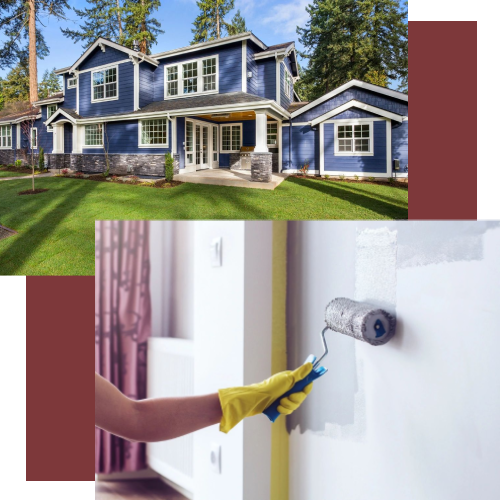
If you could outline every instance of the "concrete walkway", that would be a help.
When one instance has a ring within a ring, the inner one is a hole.
[[[26,176],[4,177],[0,177],[0,181],[16,180],[25,179],[31,179],[32,175],[31,174]],[[35,179],[43,177],[51,177],[56,175],[50,172],[49,172],[47,173],[41,174],[37,174],[35,175]]]
[[[267,183],[261,182],[255,182],[251,181],[251,172],[248,170],[230,170],[227,168],[221,168],[219,169],[208,169],[187,173],[182,173],[174,175],[174,180],[190,183],[229,186],[260,189],[273,190],[287,178],[289,174],[281,173],[273,173],[271,181]]]

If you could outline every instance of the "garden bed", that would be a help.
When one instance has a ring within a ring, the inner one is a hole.
[[[75,173],[63,173],[59,176],[67,178],[81,179],[99,182],[107,182],[121,184],[127,184],[145,187],[160,188],[172,188],[183,184],[183,182],[175,181],[168,182],[164,179],[140,179],[139,177],[131,175],[122,176],[112,175],[106,176],[101,173],[97,174],[84,174],[80,171]]]
[[[12,165],[6,165],[8,166],[2,165],[4,166],[0,166],[0,171],[13,172],[13,173],[29,175],[33,173],[31,167],[16,167]],[[35,175],[36,175],[43,172],[36,169],[35,170]]]
[[[50,189],[46,189],[36,188],[35,190],[31,189],[19,192],[18,195],[29,195],[36,194],[48,191]]]
[[[408,189],[408,178],[399,178],[401,179],[391,178],[387,179],[385,178],[369,180],[371,178],[350,179],[352,178],[341,178],[337,176],[333,177],[320,176],[314,175],[293,174],[289,176],[301,179],[313,179],[325,181],[330,182],[338,182],[358,184],[365,184],[380,185],[382,184],[398,188]]]

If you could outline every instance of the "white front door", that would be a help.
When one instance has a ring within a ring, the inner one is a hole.
[[[212,156],[213,144],[210,148],[211,140],[214,142],[213,135],[215,132],[217,138],[217,126],[212,126],[206,123],[192,120],[186,120],[185,133],[185,171],[188,172],[205,169],[214,168],[214,162]],[[215,168],[218,168],[218,156],[217,158]]]

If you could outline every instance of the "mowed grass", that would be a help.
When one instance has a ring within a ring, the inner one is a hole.
[[[0,178],[5,177],[14,177],[30,175],[30,174],[23,173],[10,171],[2,170],[0,170]]]
[[[16,235],[0,241],[0,275],[94,275],[94,220],[133,219],[167,220],[177,219],[406,219],[408,215],[408,190],[391,186],[290,178],[273,191],[195,184],[185,184],[168,190],[54,177],[35,179],[35,188],[49,188],[48,192],[32,195],[19,196],[17,192],[31,188],[31,179],[0,181],[0,224],[18,231]]]

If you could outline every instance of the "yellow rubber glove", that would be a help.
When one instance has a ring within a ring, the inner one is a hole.
[[[278,373],[263,382],[247,386],[222,389],[218,391],[223,415],[220,425],[220,431],[227,433],[242,420],[247,417],[256,415],[261,413],[278,398],[289,390],[300,380],[306,377],[311,371],[314,366],[310,363],[306,363],[294,371],[286,371]],[[289,415],[298,408],[312,390],[312,382],[301,392],[293,394],[286,398],[282,398],[277,410],[282,414]]]

